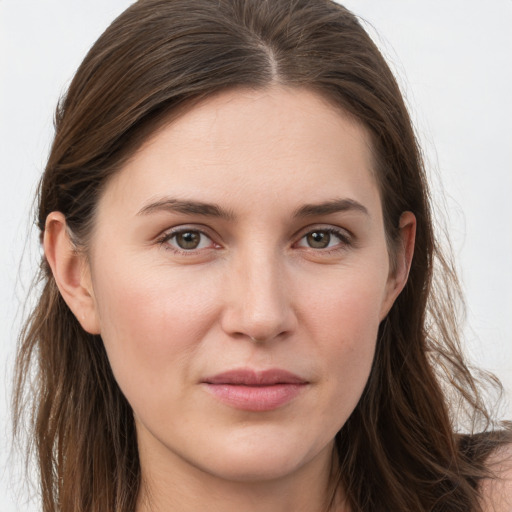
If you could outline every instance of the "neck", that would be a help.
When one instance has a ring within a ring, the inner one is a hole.
[[[296,512],[349,512],[344,504],[343,493],[338,491],[332,504],[332,462],[331,457],[332,447],[327,447],[326,451],[293,472],[276,478],[260,479],[234,480],[220,477],[198,468],[175,456],[163,455],[158,462],[151,456],[151,465],[142,452],[141,457],[142,483],[137,502],[136,512],[197,512],[206,510],[228,512],[286,512],[292,510]]]

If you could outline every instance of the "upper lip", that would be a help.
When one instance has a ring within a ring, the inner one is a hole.
[[[252,369],[235,369],[220,373],[210,377],[203,379],[203,383],[214,384],[256,386],[267,386],[281,384],[306,384],[307,380],[286,370],[280,369],[254,370]]]

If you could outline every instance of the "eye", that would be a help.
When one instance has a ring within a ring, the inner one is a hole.
[[[201,231],[194,229],[179,229],[165,234],[159,241],[160,244],[168,246],[172,249],[181,252],[189,252],[191,251],[215,247],[215,245],[211,238]]]
[[[350,240],[348,235],[342,231],[334,228],[324,228],[322,229],[314,229],[303,235],[296,245],[298,247],[302,247],[321,250],[339,247],[340,248],[344,247],[350,244]]]

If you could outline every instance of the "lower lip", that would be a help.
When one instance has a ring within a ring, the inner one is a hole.
[[[207,390],[222,402],[237,409],[256,412],[269,411],[276,409],[283,406],[293,400],[304,388],[306,384],[281,384],[261,386],[253,386],[222,384],[212,384],[206,383]]]

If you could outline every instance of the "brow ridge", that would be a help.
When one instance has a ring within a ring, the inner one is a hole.
[[[191,200],[184,200],[172,198],[164,198],[145,205],[136,215],[148,215],[160,211],[167,211],[173,213],[177,213],[215,217],[230,220],[234,219],[234,214],[218,205],[214,203],[209,203]],[[352,199],[335,199],[316,204],[306,204],[300,207],[294,212],[293,216],[297,218],[319,216],[348,211],[354,211],[369,215],[367,208],[360,203]]]
[[[295,217],[310,217],[333,214],[334,213],[349,211],[354,211],[369,215],[369,213],[366,207],[357,201],[350,199],[342,198],[344,199],[336,199],[316,204],[306,204],[297,209],[294,214]]]
[[[172,198],[163,198],[165,199],[158,200],[144,206],[136,215],[148,215],[160,211],[167,211],[173,213],[179,213],[215,217],[226,219],[233,219],[233,214],[216,204],[190,200],[184,200]]]

